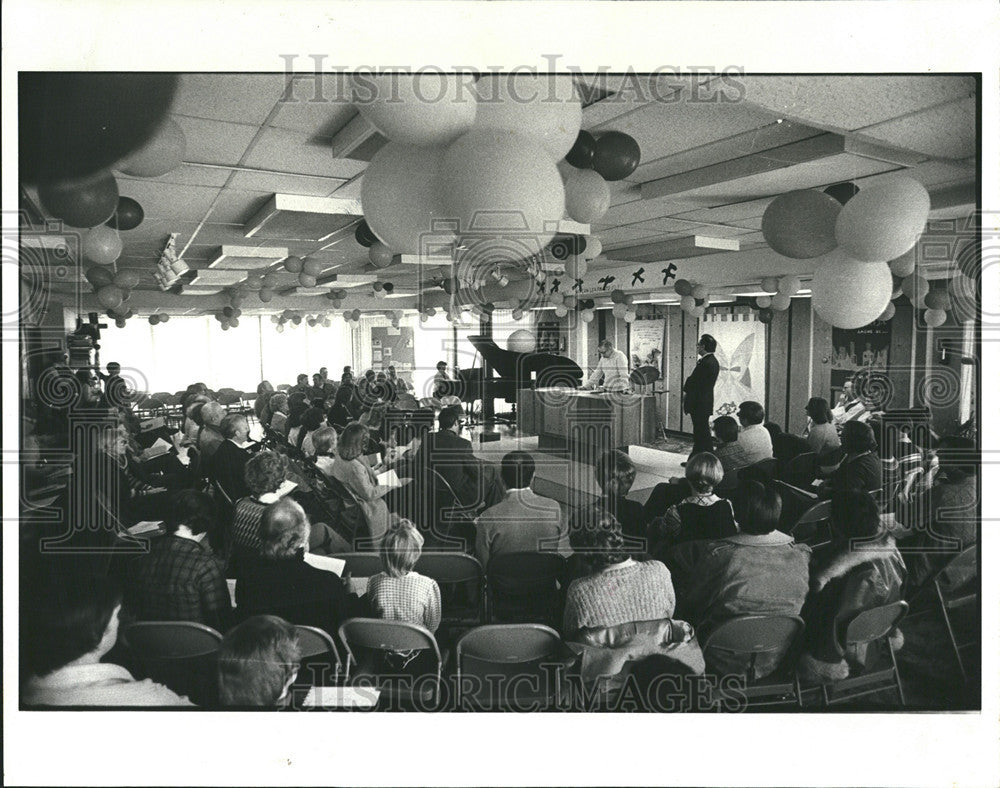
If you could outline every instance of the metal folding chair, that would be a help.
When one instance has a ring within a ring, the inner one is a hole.
[[[128,624],[121,633],[122,642],[134,657],[139,673],[167,686],[179,695],[185,695],[198,705],[214,704],[217,685],[216,672],[216,656],[223,636],[212,628],[196,622],[144,621]]]
[[[297,683],[308,683],[312,686],[332,686],[347,678],[348,676],[333,638],[325,631],[316,627],[303,625],[295,626],[299,646],[301,663]]]
[[[905,697],[901,682],[896,658],[889,642],[890,635],[905,616],[908,609],[907,602],[899,601],[859,612],[846,622],[835,622],[838,628],[843,627],[843,645],[847,651],[860,646],[867,646],[865,665],[851,665],[852,672],[857,671],[852,677],[821,685],[824,703],[830,705],[855,699],[893,688],[897,690],[901,704],[905,706]],[[879,650],[888,650],[890,663],[883,666],[872,666],[880,657]]]
[[[515,552],[493,556],[487,568],[487,621],[493,623],[502,620],[519,623],[529,622],[560,625],[563,589],[559,587],[565,578],[565,560],[561,555],[535,552]]]

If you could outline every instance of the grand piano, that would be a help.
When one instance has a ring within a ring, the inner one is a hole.
[[[483,419],[487,421],[493,419],[493,399],[501,399],[516,406],[518,390],[530,388],[559,387],[578,388],[583,381],[583,371],[575,362],[563,356],[544,352],[531,352],[523,353],[502,349],[490,337],[479,335],[467,337],[484,361],[483,365],[458,371],[459,380],[446,384],[439,384],[447,389],[446,393],[457,395],[464,402],[470,404],[477,400],[483,400]]]

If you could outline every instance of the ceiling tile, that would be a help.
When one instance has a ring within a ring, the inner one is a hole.
[[[188,186],[147,181],[130,181],[128,192],[143,208],[146,219],[164,219],[169,221],[198,220],[202,218],[220,191],[218,187]]]
[[[228,188],[222,191],[212,213],[209,217],[214,223],[244,223],[251,217],[258,212],[272,195],[268,192],[245,191]]]
[[[133,178],[120,173],[116,175],[122,195],[128,196],[129,185],[134,181],[161,183],[168,183],[182,185],[209,186],[221,187],[225,184],[232,171],[228,169],[201,167],[196,165],[184,164],[172,171],[156,178]]]
[[[333,190],[346,183],[346,179],[335,179],[324,177],[312,177],[274,173],[237,171],[229,185],[232,188],[246,191],[279,192],[301,195],[325,197]]]
[[[287,129],[304,134],[313,139],[324,139],[329,140],[357,114],[357,110],[348,100],[326,99],[317,102],[309,100],[313,98],[311,91],[300,89],[295,93],[296,101],[279,102],[277,110],[269,125],[273,127]],[[338,75],[324,75],[332,78]]]
[[[864,137],[922,153],[930,156],[953,159],[961,159],[976,154],[976,102],[973,97],[865,128],[859,134]]]
[[[173,107],[173,112],[190,116],[256,125],[263,123],[271,110],[283,94],[286,78],[283,74],[199,74],[188,73],[181,75],[180,83]]]
[[[329,144],[310,142],[308,135],[287,129],[267,128],[263,132],[244,163],[247,167],[258,167],[290,173],[350,178],[359,173],[366,167],[365,163],[351,159],[334,159]]]
[[[185,160],[191,162],[224,165],[234,165],[239,164],[249,144],[257,132],[259,127],[178,115],[173,116],[185,132],[187,142]]]

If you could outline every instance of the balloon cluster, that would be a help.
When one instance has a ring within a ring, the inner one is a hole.
[[[385,298],[394,292],[394,284],[390,282],[385,282],[375,281],[372,286],[373,296],[376,298]]]
[[[129,300],[132,290],[141,282],[138,274],[130,270],[121,270],[113,274],[108,268],[101,266],[93,266],[85,270],[85,276],[94,289],[100,304],[108,310],[114,313],[116,320],[127,312],[128,308],[125,303]]]
[[[240,318],[242,315],[242,309],[238,306],[235,307],[230,305],[224,307],[213,315],[220,324],[222,330],[227,331],[231,328],[237,328],[240,324]]]
[[[761,316],[769,313],[772,318],[774,312],[787,310],[790,306],[792,297],[802,288],[801,278],[792,274],[779,277],[772,276],[764,277],[761,281],[760,287],[767,295],[757,297],[754,302],[756,307],[761,310]],[[770,322],[770,318],[766,318],[763,322]]]
[[[166,313],[155,313],[148,316],[148,321],[151,326],[155,326],[159,324],[168,322],[170,318],[170,315]]]
[[[975,303],[975,284],[961,273],[949,281],[947,285],[942,287],[932,287],[928,280],[915,271],[899,280],[898,292],[894,289],[892,297],[897,298],[904,294],[916,310],[924,308],[923,316],[925,324],[929,327],[939,327],[946,322],[949,313],[953,308],[954,300],[960,303]],[[891,319],[895,312],[895,305],[891,300],[880,319],[885,320]]]
[[[704,285],[693,283],[686,279],[677,279],[674,284],[674,292],[681,296],[680,307],[684,312],[697,319],[703,318],[710,299],[708,288]]]
[[[888,308],[894,291],[893,275],[905,277],[914,275],[913,261],[907,257],[924,229],[930,213],[930,196],[921,183],[908,176],[892,176],[862,190],[852,183],[836,184],[821,192],[813,190],[798,190],[776,197],[763,213],[762,230],[766,242],[771,249],[784,256],[797,259],[817,259],[817,269],[813,279],[813,307],[825,321],[838,328],[858,328],[880,318],[889,319],[894,311]],[[941,319],[936,313],[931,320]]]
[[[356,328],[360,325],[360,321],[362,314],[361,310],[357,309],[352,310],[345,310],[343,313],[343,318],[352,328]]]
[[[316,260],[309,259],[305,259],[295,256],[289,256],[283,263],[284,270],[298,275],[298,282],[300,286],[309,288],[317,286],[317,279],[322,273],[324,267],[322,263]]]
[[[612,311],[613,315],[618,319],[622,319],[629,323],[634,322],[637,316],[637,311],[634,305],[634,298],[631,294],[627,294],[620,290],[613,290],[610,297],[613,304]]]
[[[304,318],[303,314],[294,310],[287,309],[282,312],[271,315],[271,320],[275,325],[277,333],[284,333],[286,325],[290,325],[294,328],[301,324]]]
[[[309,327],[321,327],[328,328],[332,326],[332,319],[325,313],[318,313],[314,315],[307,315],[304,320]]]
[[[340,308],[344,299],[346,298],[347,294],[346,290],[342,289],[329,290],[326,296],[331,302],[332,307],[336,309]]]
[[[611,196],[608,182],[621,180],[632,174],[640,162],[641,154],[638,144],[631,136],[617,131],[604,132],[595,136],[581,129],[564,160],[574,168],[565,177],[566,212],[569,217],[581,223],[590,223],[601,219],[609,208]]]

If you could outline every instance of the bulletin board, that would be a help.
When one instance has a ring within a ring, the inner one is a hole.
[[[390,366],[395,366],[397,374],[412,374],[415,364],[414,339],[414,328],[402,327],[396,329],[389,327],[372,327],[371,332],[372,368],[377,371],[383,370]]]

